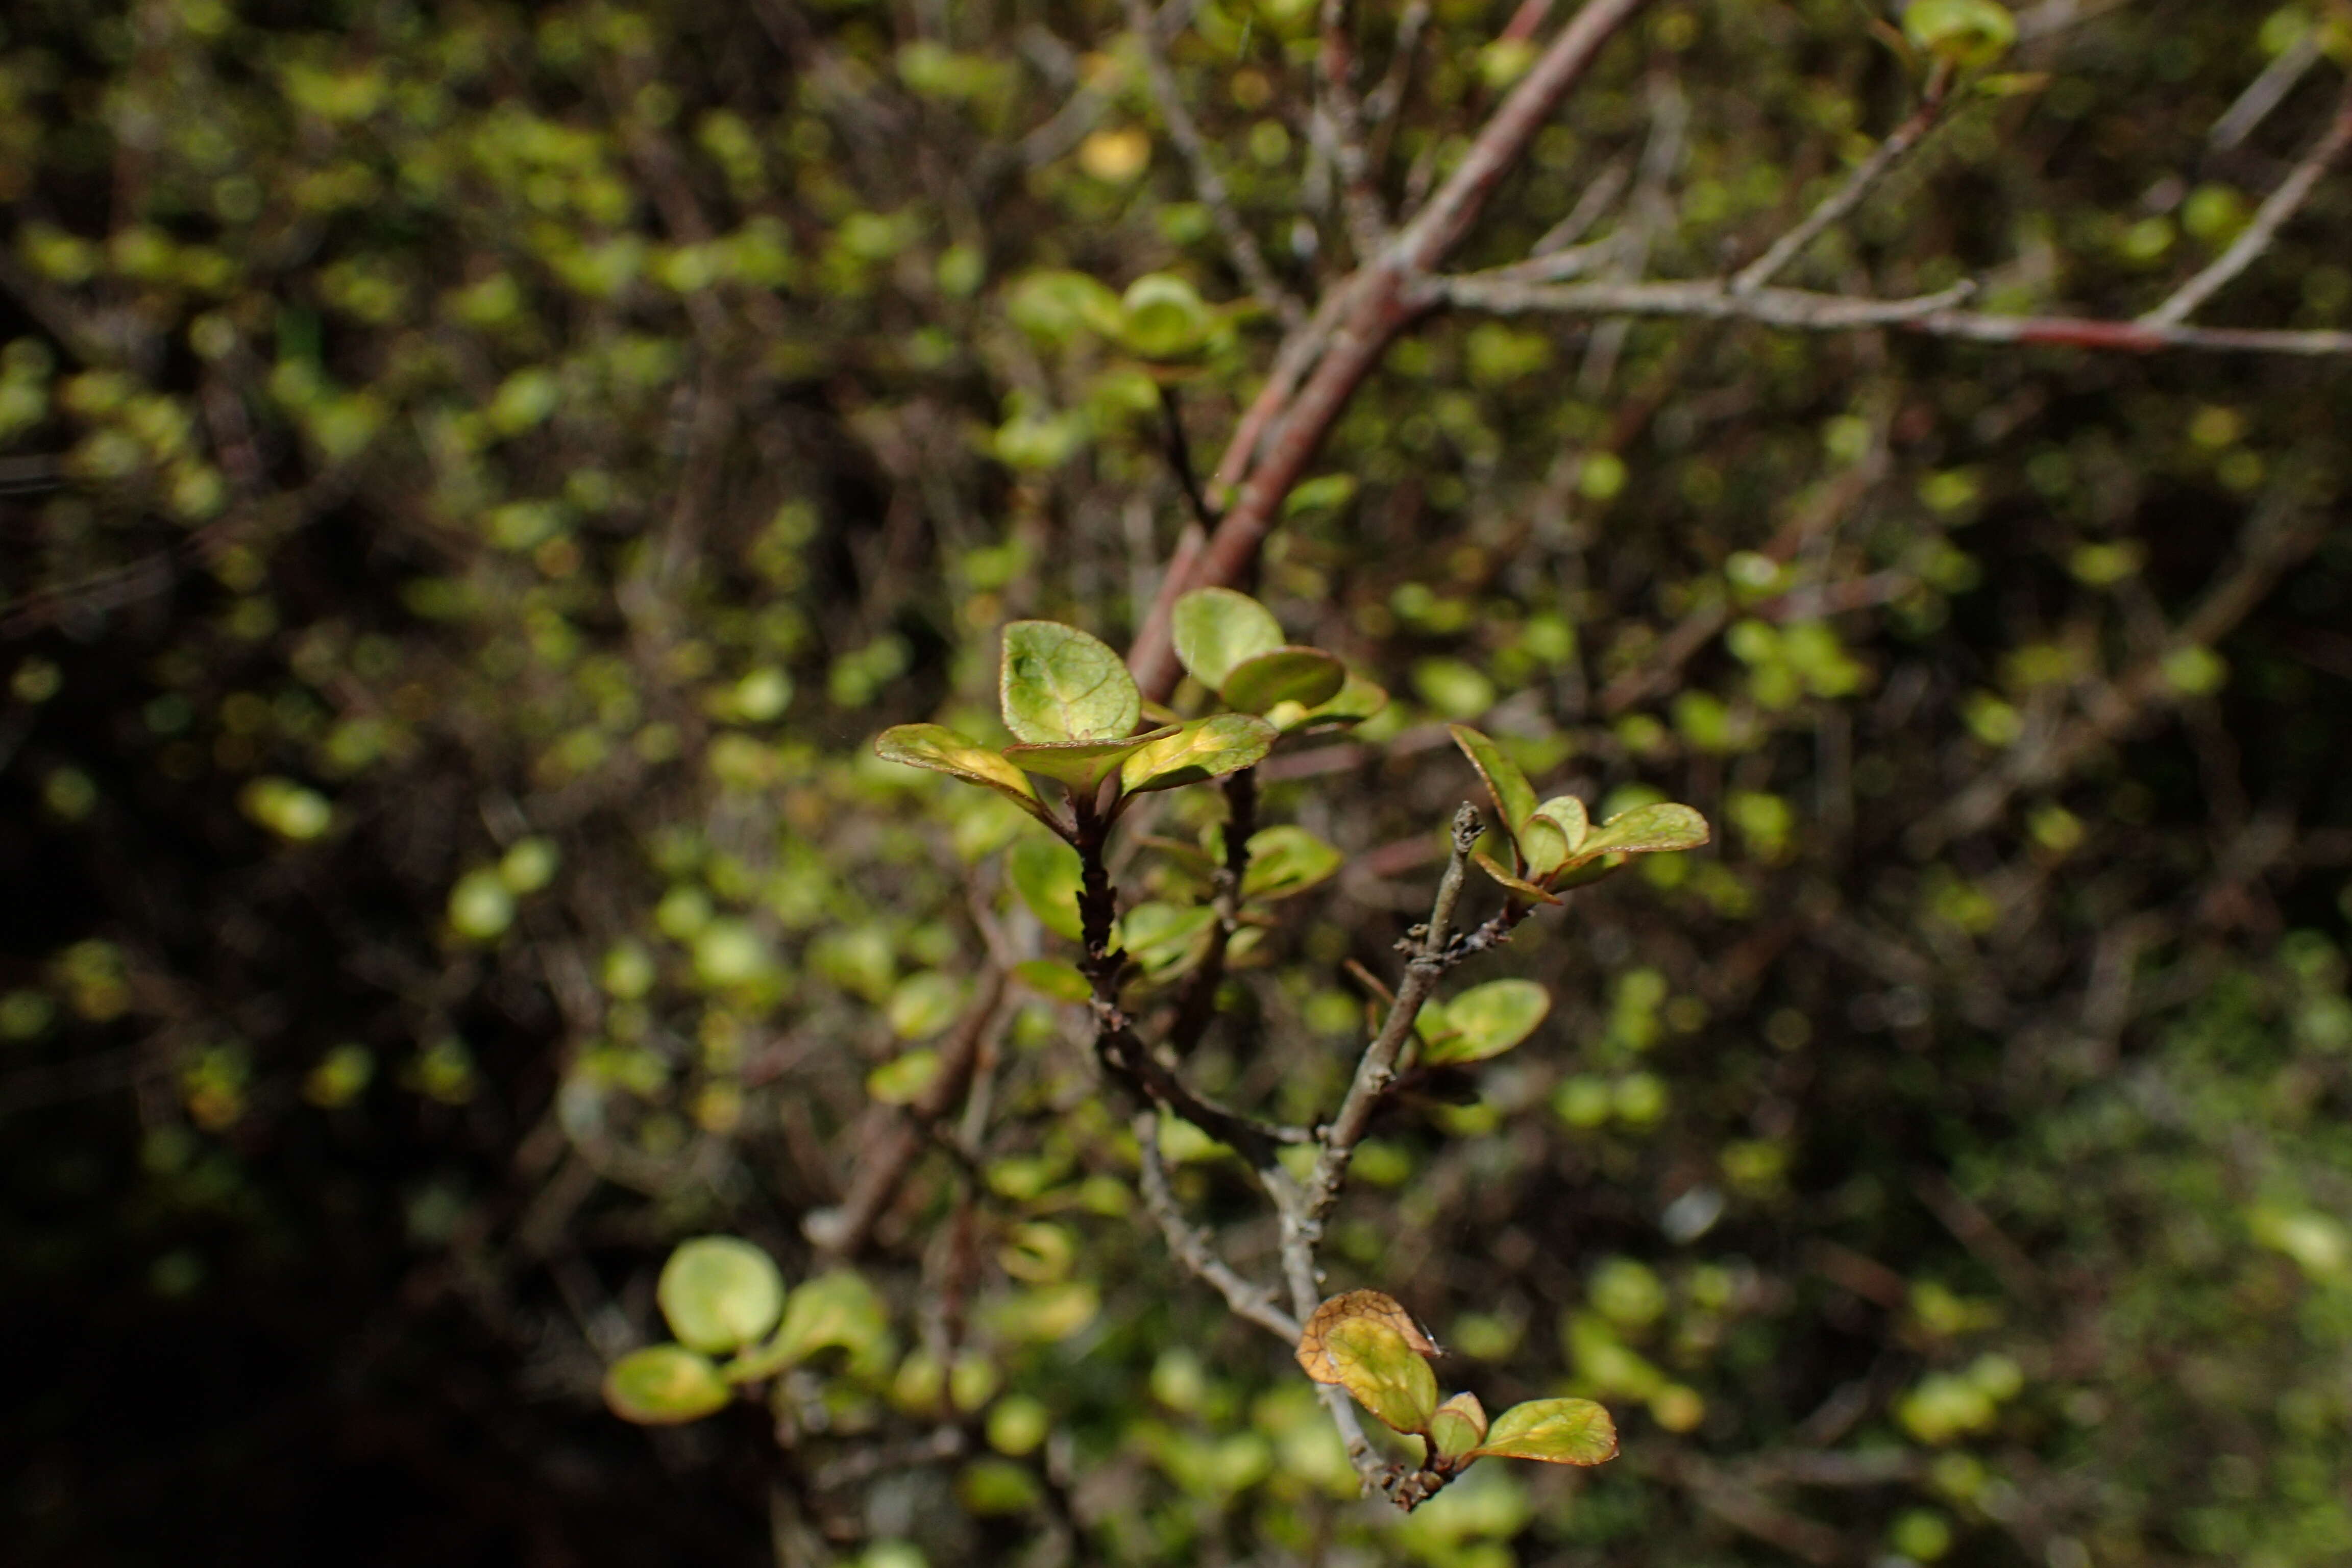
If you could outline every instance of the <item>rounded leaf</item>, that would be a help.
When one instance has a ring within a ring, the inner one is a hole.
[[[661,1270],[656,1301],[678,1341],[691,1350],[711,1353],[729,1353],[760,1338],[775,1325],[784,1307],[784,1283],[773,1261],[760,1248],[737,1237],[704,1237],[679,1245]]]
[[[1527,818],[1519,826],[1516,836],[1519,858],[1528,875],[1536,879],[1545,878],[1559,868],[1569,858],[1570,848],[1566,835],[1556,823],[1539,811]]]
[[[1244,900],[1270,900],[1286,898],[1318,884],[1336,873],[1345,859],[1340,851],[1303,828],[1286,825],[1262,829],[1248,839],[1248,861],[1241,890]]]
[[[1617,1433],[1606,1409],[1592,1401],[1576,1398],[1555,1398],[1527,1402],[1509,1408],[1493,1418],[1484,1441],[1470,1452],[1473,1457],[1517,1458],[1576,1466],[1594,1466],[1614,1457],[1618,1451]]]
[[[1446,1458],[1460,1458],[1476,1447],[1485,1438],[1490,1426],[1486,1414],[1475,1394],[1465,1391],[1450,1396],[1439,1405],[1430,1423],[1430,1437],[1436,1454]]]
[[[1139,748],[1121,765],[1121,788],[1128,794],[1167,789],[1236,772],[1262,760],[1278,735],[1264,720],[1248,714],[1224,714],[1193,721]]]
[[[1447,1002],[1443,1008],[1442,1027],[1423,1049],[1421,1058],[1424,1066],[1456,1065],[1485,1060],[1506,1052],[1528,1038],[1549,1013],[1549,996],[1541,984],[1524,979],[1504,979],[1474,986]]]
[[[1054,820],[1018,766],[952,730],[939,724],[908,724],[887,729],[875,742],[876,753],[887,761],[942,773],[964,781],[996,790],[1050,826]]]
[[[1537,807],[1536,816],[1546,818],[1563,834],[1570,855],[1580,850],[1591,830],[1586,807],[1580,799],[1572,795],[1559,795],[1545,800]]]
[[[1344,686],[1348,673],[1342,661],[1317,648],[1284,646],[1244,659],[1229,670],[1218,691],[1228,706],[1243,711],[1262,714],[1281,702],[1296,702],[1310,708],[1335,696]]]
[[[1484,847],[1473,851],[1473,861],[1491,879],[1512,892],[1533,902],[1556,905],[1563,901],[1549,891],[1513,874],[1496,862]]]
[[[1189,673],[1211,689],[1220,689],[1232,668],[1245,659],[1283,647],[1285,640],[1278,622],[1258,601],[1232,589],[1214,587],[1192,591],[1178,599],[1172,614],[1171,629],[1174,650]]]
[[[1073,941],[1083,940],[1083,926],[1076,901],[1083,887],[1083,866],[1076,850],[1059,839],[1031,836],[1016,841],[1007,852],[1006,871],[1017,894],[1047,930]]]
[[[1128,348],[1143,358],[1166,361],[1191,358],[1199,352],[1213,326],[1211,311],[1190,283],[1173,275],[1155,272],[1135,279],[1121,299],[1122,337]]]
[[[1018,741],[1034,744],[1124,739],[1134,730],[1140,715],[1140,694],[1118,654],[1100,640],[1077,628],[1054,622],[1028,620],[1013,623],[1005,628],[1000,674],[1000,697],[1003,721]]]
[[[1084,974],[1073,965],[1055,960],[1034,959],[1015,963],[1011,973],[1013,979],[1041,995],[1064,1002],[1083,1003],[1091,995],[1091,985]]]
[[[618,1417],[642,1425],[674,1425],[702,1418],[722,1408],[732,1395],[729,1384],[709,1359],[676,1343],[642,1348],[623,1357],[609,1369],[602,1389],[607,1405]]]
[[[1339,1383],[1339,1365],[1328,1356],[1325,1342],[1330,1331],[1343,1323],[1363,1318],[1383,1322],[1401,1334],[1422,1354],[1433,1357],[1443,1352],[1405,1309],[1392,1298],[1381,1291],[1365,1289],[1344,1293],[1323,1301],[1304,1326],[1295,1355],[1302,1367],[1318,1383]]]
[[[1575,859],[1581,861],[1610,853],[1636,854],[1680,851],[1703,847],[1710,841],[1711,832],[1705,816],[1688,805],[1668,802],[1633,807],[1611,818],[1591,831],[1576,851]]]
[[[1354,725],[1373,717],[1386,707],[1390,700],[1385,689],[1349,668],[1340,690],[1320,704],[1310,708],[1297,704],[1276,704],[1265,716],[1284,732]]]
[[[2016,23],[2007,8],[1992,0],[1913,0],[1903,15],[1903,31],[1914,45],[1963,70],[1990,64],[2005,53],[2016,39]]]
[[[1339,1373],[1335,1381],[1378,1419],[1402,1433],[1425,1432],[1438,1405],[1437,1384],[1428,1362],[1405,1335],[1383,1321],[1360,1316],[1336,1324],[1323,1338],[1323,1355]]]

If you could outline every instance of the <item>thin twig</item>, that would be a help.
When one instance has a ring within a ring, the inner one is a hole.
[[[1952,307],[1973,294],[1973,284],[1963,283],[1930,295],[1895,300],[1879,300],[1783,289],[1761,289],[1739,295],[1723,281],[1622,283],[1538,284],[1457,277],[1432,280],[1431,289],[1449,304],[1501,314],[1538,312],[1596,317],[1657,316],[1746,321],[1803,331],[1840,331],[1917,322],[1950,313]]]
[[[2176,327],[2268,249],[2284,223],[2303,205],[2327,168],[2352,142],[2352,79],[2347,79],[2328,125],[2308,153],[2263,204],[2246,227],[2221,255],[2185,282],[2158,307],[2140,318],[2141,323],[2155,328]]]
[[[2322,57],[2318,27],[2313,26],[2272,61],[2240,95],[2208,132],[2208,145],[2215,152],[2229,152],[2242,142],[2286,97]]]
[[[1353,89],[1354,55],[1349,36],[1349,0],[1320,0],[1319,86],[1316,119],[1328,142],[1329,154],[1339,176],[1342,209],[1359,262],[1377,255],[1385,243],[1391,227],[1376,190],[1366,140],[1364,110]]]
[[[1159,1121],[1157,1112],[1145,1110],[1133,1123],[1140,1152],[1139,1188],[1147,1209],[1158,1223],[1173,1256],[1194,1274],[1218,1290],[1234,1314],[1265,1328],[1287,1342],[1296,1343],[1300,1332],[1299,1321],[1276,1304],[1268,1290],[1247,1280],[1218,1256],[1209,1237],[1186,1219],[1172,1192],[1158,1146]]]
[[[1931,76],[1921,105],[1879,144],[1832,194],[1731,280],[1732,293],[1749,295],[1765,287],[1822,234],[1852,213],[1878,184],[1919,143],[1937,121],[1948,100],[1953,73],[1948,64],[1939,63]]]
[[[1148,0],[1125,0],[1129,28],[1140,47],[1150,88],[1161,120],[1190,171],[1193,185],[1225,243],[1239,273],[1258,302],[1294,330],[1307,319],[1306,308],[1276,278],[1234,205],[1204,138],[1185,104]]]

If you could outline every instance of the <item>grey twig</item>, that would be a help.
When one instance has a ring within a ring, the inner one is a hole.
[[[1185,104],[1148,0],[1125,0],[1129,26],[1141,49],[1154,101],[1171,137],[1189,168],[1195,189],[1223,239],[1236,267],[1254,296],[1288,327],[1296,329],[1307,320],[1306,308],[1276,279],[1256,241],[1236,210],[1202,134]]]
[[[1948,99],[1952,72],[1948,65],[1939,64],[1930,78],[1922,104],[1894,131],[1851,174],[1842,184],[1752,263],[1735,275],[1729,287],[1735,295],[1753,295],[1798,258],[1816,238],[1851,214],[1869,194],[1925,137],[1936,123]]]
[[[2301,161],[2262,204],[2252,219],[2223,253],[2185,282],[2154,310],[2140,318],[2140,323],[2154,328],[2176,327],[2271,247],[2284,224],[2304,205],[2320,178],[2352,141],[2352,79],[2348,79],[2326,130]]]
[[[1159,1118],[1156,1110],[1139,1112],[1133,1125],[1140,1151],[1140,1190],[1146,1207],[1158,1224],[1172,1255],[1191,1271],[1217,1289],[1234,1313],[1265,1329],[1291,1344],[1296,1342],[1301,1331],[1298,1321],[1277,1305],[1268,1290],[1247,1280],[1218,1256],[1208,1235],[1189,1222],[1176,1201],[1158,1147]]]

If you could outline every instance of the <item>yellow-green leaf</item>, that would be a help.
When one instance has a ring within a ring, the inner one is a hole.
[[[1438,1403],[1437,1384],[1428,1362],[1405,1335],[1386,1322],[1372,1317],[1350,1317],[1330,1327],[1322,1338],[1323,1357],[1338,1373],[1334,1380],[1378,1419],[1402,1433],[1425,1432]]]
[[[1706,819],[1693,808],[1677,803],[1660,803],[1635,807],[1613,816],[1592,830],[1574,854],[1579,862],[1610,853],[1640,854],[1689,850],[1707,844],[1711,836]]]
[[[891,1352],[887,1313],[864,1278],[849,1270],[835,1270],[812,1279],[792,1291],[773,1338],[756,1353],[761,1363],[773,1370],[801,1363],[827,1347],[846,1350],[852,1368],[866,1372],[887,1363]]]
[[[1993,0],[1913,0],[1903,14],[1904,34],[1916,46],[1960,68],[1972,68],[1990,64],[2007,51],[2016,39],[2016,24],[2010,11]]]
[[[1546,878],[1559,868],[1570,857],[1567,836],[1555,822],[1538,811],[1520,824],[1516,836],[1519,858],[1528,877],[1535,879]]]
[[[1166,789],[1232,773],[1260,762],[1277,737],[1276,731],[1263,720],[1248,714],[1223,714],[1193,721],[1146,745],[1129,757],[1121,766],[1121,787],[1128,794]]]
[[[1267,720],[1285,732],[1353,725],[1373,717],[1388,705],[1389,696],[1385,689],[1349,668],[1340,690],[1323,703],[1310,708],[1297,703],[1278,703],[1265,711]]]
[[[1444,1004],[1439,1025],[1420,1055],[1423,1065],[1457,1065],[1487,1059],[1509,1050],[1526,1039],[1548,1016],[1551,1002],[1543,985],[1524,979],[1504,979],[1472,987]]]
[[[938,1076],[940,1065],[939,1051],[925,1047],[908,1051],[873,1069],[866,1079],[867,1096],[881,1104],[903,1107],[913,1104]]]
[[[1348,672],[1342,661],[1318,649],[1298,647],[1283,647],[1253,656],[1234,666],[1218,689],[1226,705],[1242,711],[1261,714],[1280,703],[1296,702],[1311,708],[1337,695],[1343,689]]]
[[[602,1389],[608,1407],[621,1418],[641,1425],[671,1425],[697,1420],[723,1407],[731,1398],[730,1385],[709,1359],[677,1344],[645,1347],[624,1356],[609,1369]]]
[[[657,1283],[656,1300],[676,1338],[690,1350],[710,1353],[729,1353],[759,1338],[775,1325],[784,1303],[784,1282],[773,1261],[759,1247],[733,1237],[703,1237],[682,1243],[666,1263]]]
[[[1037,959],[1018,963],[1011,972],[1014,979],[1030,989],[1052,999],[1069,1002],[1085,1002],[1091,994],[1091,984],[1073,964],[1052,960]]]
[[[1148,975],[1162,973],[1198,955],[1198,945],[1216,919],[1214,909],[1205,905],[1182,906],[1150,900],[1129,910],[1120,920],[1118,930],[1121,945]]]
[[[1092,791],[1129,756],[1148,743],[1176,732],[1172,725],[1128,738],[1039,744],[1016,742],[1004,748],[1001,756],[1024,772],[1053,778],[1081,793]]]
[[[1469,1451],[1473,1457],[1518,1458],[1574,1466],[1594,1466],[1616,1456],[1619,1442],[1612,1420],[1605,1409],[1592,1401],[1575,1398],[1552,1398],[1528,1402],[1513,1406],[1494,1417],[1483,1443]]]
[[[1143,358],[1165,361],[1191,358],[1200,351],[1213,324],[1210,310],[1190,283],[1173,274],[1153,273],[1136,279],[1121,300],[1121,335],[1128,348]]]
[[[1248,840],[1249,858],[1241,890],[1244,900],[1278,900],[1305,890],[1333,876],[1344,861],[1340,851],[1301,827],[1286,825],[1262,829]]]
[[[1545,800],[1537,808],[1535,816],[1548,819],[1562,833],[1571,856],[1580,849],[1591,831],[1588,813],[1581,800],[1572,795],[1560,795]]]
[[[887,729],[875,742],[876,753],[885,760],[949,774],[960,780],[994,789],[1050,826],[1055,823],[1051,813],[1038,797],[1022,771],[999,754],[940,724],[908,724]]]
[[[1505,757],[1491,739],[1465,724],[1449,725],[1449,732],[1486,783],[1507,830],[1515,836],[1520,824],[1536,811],[1538,802],[1533,789],[1519,768]]]
[[[1473,859],[1486,875],[1507,889],[1533,902],[1556,905],[1563,901],[1545,889],[1531,883],[1505,869],[1482,847],[1473,851]]]
[[[1034,744],[1124,739],[1135,728],[1140,714],[1140,694],[1116,651],[1081,629],[1053,622],[1025,619],[1005,627],[1000,675],[1000,697],[1003,721],[1018,741]]]
[[[1482,1405],[1474,1394],[1464,1392],[1448,1397],[1438,1407],[1430,1423],[1430,1438],[1437,1455],[1449,1458],[1458,1458],[1474,1449],[1487,1435],[1489,1422]]]
[[[1244,660],[1284,646],[1282,630],[1271,613],[1251,597],[1231,589],[1213,587],[1188,592],[1176,602],[1171,621],[1172,641],[1180,660],[1192,676],[1211,690],[1220,689],[1232,668]]]
[[[1016,841],[1007,851],[1005,870],[1017,894],[1047,930],[1073,941],[1082,940],[1083,927],[1076,902],[1083,885],[1083,866],[1076,850],[1058,839],[1030,836]]]

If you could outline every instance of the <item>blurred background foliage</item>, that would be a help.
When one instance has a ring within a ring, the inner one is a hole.
[[[5,1527],[15,1562],[1365,1563],[2337,1563],[2352,1555],[2352,1020],[2344,953],[2352,907],[2352,532],[2343,528],[2352,384],[2338,363],[1976,347],[1891,333],[1804,338],[1733,323],[1433,321],[1363,387],[1269,550],[1258,590],[1297,637],[1346,655],[1400,698],[1366,732],[1267,764],[1262,820],[1307,826],[1350,858],[1265,940],[1192,1070],[1207,1088],[1303,1118],[1335,1100],[1362,1023],[1346,960],[1379,966],[1431,885],[1444,817],[1473,788],[1441,721],[1478,721],[1551,790],[1699,805],[1719,840],[1580,895],[1468,978],[1538,977],[1556,1005],[1533,1042],[1420,1096],[1380,1128],[1332,1234],[1333,1289],[1377,1284],[1424,1317],[1489,1405],[1556,1392],[1605,1399],[1625,1453],[1594,1473],[1491,1466],[1407,1521],[1363,1503],[1289,1355],[1176,1268],[1134,1205],[1125,1109],[1100,1098],[1074,1008],[984,981],[989,956],[1069,955],[1018,895],[1018,814],[866,753],[886,723],[940,718],[984,734],[999,624],[1029,614],[1129,636],[1181,522],[1152,377],[1101,331],[1103,303],[1147,271],[1188,278],[1219,311],[1203,362],[1173,384],[1197,450],[1217,449],[1273,338],[1153,110],[1135,41],[1107,0],[753,0],[724,5],[17,0],[0,29],[0,1227]],[[2352,37],[2341,5],[2041,0],[2009,62],[1792,280],[1895,296],[1979,277],[1992,308],[2133,315],[2229,243],[2325,117]],[[1861,5],[1664,3],[1646,11],[1508,181],[1468,259],[1516,258],[1604,179],[1627,187],[1593,230],[1685,277],[1751,256],[1909,108],[1917,79]],[[653,1274],[680,1236],[740,1232],[809,1279],[803,1220],[839,1199],[951,1028],[983,1026],[982,1069],[858,1260],[877,1304],[761,1408],[649,1435],[597,1404],[603,1365],[654,1335]],[[1286,284],[1310,297],[1349,246],[1308,119],[1316,8],[1303,0],[1174,0],[1169,51],[1237,208]],[[1495,0],[1440,0],[1374,145],[1391,197],[1427,188],[1526,59]],[[2352,323],[2352,185],[2337,174],[2214,316],[2265,326]],[[1213,1147],[1171,1147],[1196,1214],[1250,1215],[1242,1172]],[[2290,89],[2239,142],[2210,132],[2265,71]],[[1392,68],[1396,12],[1359,19],[1368,80]],[[1252,1221],[1223,1239],[1267,1273],[1273,1237]]]

